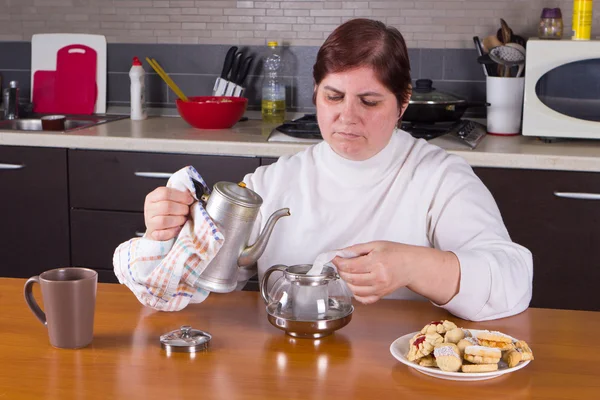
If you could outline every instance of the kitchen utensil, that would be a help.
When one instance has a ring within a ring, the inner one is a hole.
[[[266,271],[261,281],[261,294],[266,304],[266,309],[269,322],[277,328],[283,330],[290,336],[301,338],[322,338],[347,325],[352,319],[353,307],[351,303],[352,295],[345,283],[332,267],[325,267],[320,275],[306,275],[312,266],[308,264],[291,266],[277,265],[270,268]],[[269,277],[275,272],[281,272],[284,277],[278,279],[269,291]]]
[[[482,56],[483,54],[483,47],[481,42],[478,36],[474,36],[473,39],[475,46],[475,48],[479,56]],[[483,64],[482,63],[483,71],[485,76],[488,76],[489,74],[487,67],[487,65]]]
[[[522,75],[524,68],[526,60],[526,50],[522,45],[515,43],[508,43],[506,46],[514,48],[521,52],[523,56],[523,63],[519,63],[518,65],[518,69],[517,73],[514,77],[519,77]]]
[[[402,121],[417,122],[424,122],[429,123],[438,122],[455,121],[459,120],[466,110],[471,107],[483,107],[488,103],[482,102],[470,102],[452,94],[439,91],[434,88],[430,79],[418,79],[413,90],[409,104],[402,117]]]
[[[84,114],[88,115],[94,112],[95,105],[97,98],[96,75],[97,54],[95,50],[87,46],[76,44],[63,47],[57,53],[57,64],[55,94],[55,100],[57,103],[57,108],[54,112],[58,112],[66,114]]]
[[[50,73],[57,71],[57,53],[63,47],[75,44],[87,46],[96,52],[96,71],[95,78],[97,89],[97,94],[93,112],[99,114],[106,114],[107,59],[106,38],[101,35],[75,34],[34,34],[31,40],[31,100],[34,104],[36,112],[63,112],[59,110],[37,110],[42,95],[42,104],[54,105],[54,95],[57,76]],[[47,73],[38,76],[37,71],[46,71]]]
[[[249,56],[243,60],[239,73],[235,82],[237,85],[242,86],[248,74],[251,67],[252,62],[254,58],[253,56]]]
[[[184,102],[188,102],[188,98],[162,68],[155,59],[151,59],[146,56],[146,60],[157,73],[178,97],[178,98]]]
[[[244,268],[251,267],[263,253],[276,222],[282,217],[290,215],[288,208],[283,208],[276,211],[269,217],[263,230],[253,245],[248,244],[252,232],[263,201],[259,195],[246,187],[244,183],[218,182],[214,186],[210,195],[205,194],[203,190],[196,194],[205,205],[206,211],[225,238],[225,242],[217,254],[196,280],[194,284],[212,292],[225,293],[233,291],[237,285],[238,268]],[[188,106],[194,102],[193,97],[189,103],[177,101],[181,104]],[[232,98],[233,101],[243,101],[239,98]]]
[[[193,127],[201,129],[227,129],[235,125],[243,115],[246,109],[248,100],[242,97],[222,96],[194,96],[188,98],[188,101],[176,100],[176,105],[180,116]]]
[[[56,92],[56,81],[57,71],[43,71],[39,70],[34,73],[33,76],[32,100],[34,103],[34,111],[38,113],[51,113],[56,111],[57,102],[55,98]]]
[[[237,77],[239,73],[241,67],[242,61],[242,54],[243,53],[239,52],[235,54],[230,74],[228,78],[227,86],[224,95],[227,96],[233,96],[240,97],[243,90],[243,88],[236,84]]]
[[[161,347],[168,353],[175,352],[194,353],[208,350],[212,336],[211,334],[205,331],[194,329],[190,326],[184,325],[179,329],[172,331],[160,336]]]
[[[512,36],[513,36],[513,32],[511,28],[509,26],[504,19],[500,18],[501,27],[497,33],[497,39],[504,44],[511,42]]]
[[[46,131],[64,131],[65,129],[66,116],[62,115],[50,115],[41,117],[41,121],[42,129]]]
[[[234,57],[233,63],[231,69],[228,79],[231,82],[235,82],[241,66],[242,58],[243,54],[241,52],[237,52]]]
[[[525,60],[525,54],[521,50],[514,47],[508,46],[498,46],[490,51],[489,55],[492,60],[498,64],[503,66],[503,76],[508,78],[510,70],[512,66],[524,64]],[[520,73],[522,70],[520,67]]]
[[[213,96],[220,96],[224,94],[226,90],[228,82],[228,76],[230,71],[232,67],[234,58],[238,49],[235,45],[229,48],[226,54],[223,65],[220,77],[216,78],[215,84],[213,88]]]
[[[490,35],[486,37],[485,37],[483,41],[484,54],[485,53],[489,53],[490,50],[495,47],[502,45],[502,42],[495,36],[497,35]]]

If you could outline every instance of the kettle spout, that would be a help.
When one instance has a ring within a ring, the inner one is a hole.
[[[288,208],[284,208],[274,212],[269,218],[264,229],[254,244],[243,250],[238,260],[238,266],[243,268],[248,267],[255,263],[263,253],[276,222],[282,217],[291,215]]]

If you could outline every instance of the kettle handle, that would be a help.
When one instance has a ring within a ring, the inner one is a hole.
[[[267,286],[268,280],[270,276],[273,272],[280,271],[283,273],[288,267],[285,265],[275,265],[267,270],[263,276],[262,280],[261,281],[261,294],[264,301],[264,302],[268,304],[269,300],[267,290]]]

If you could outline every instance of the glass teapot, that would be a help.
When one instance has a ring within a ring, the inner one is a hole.
[[[264,300],[267,304],[267,313],[274,317],[290,321],[306,321],[312,323],[316,321],[333,321],[343,319],[349,316],[353,310],[351,293],[344,281],[339,276],[334,268],[326,266],[320,275],[306,275],[312,266],[307,264],[293,266],[277,265],[270,268],[266,271],[261,281],[261,293]],[[268,291],[268,281],[272,273],[278,271],[283,273],[272,286]]]

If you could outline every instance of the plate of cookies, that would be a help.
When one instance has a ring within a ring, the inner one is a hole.
[[[460,328],[450,320],[429,322],[421,331],[407,334],[395,340],[390,347],[391,354],[399,361],[427,375],[443,379],[462,381],[474,381],[490,379],[518,370],[524,367],[534,359],[532,351],[525,341],[519,340],[501,332],[493,331]]]

